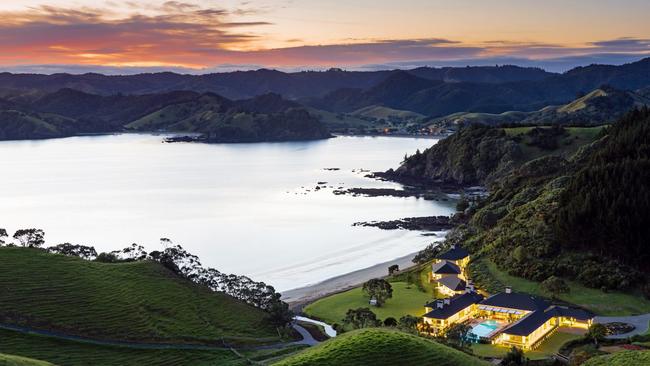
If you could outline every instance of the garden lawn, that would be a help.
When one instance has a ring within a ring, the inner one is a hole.
[[[566,281],[570,288],[570,292],[558,296],[560,300],[575,304],[590,310],[598,315],[609,316],[619,316],[643,314],[650,312],[650,301],[646,299],[641,295],[636,295],[618,292],[611,292],[605,293],[598,289],[594,289],[586,287],[576,282],[570,281]],[[499,270],[493,262],[487,260],[486,264],[491,276],[504,285],[512,286],[514,290],[541,296],[548,296],[540,290],[539,283],[518,277],[512,276],[504,272]]]
[[[361,287],[323,298],[305,307],[304,311],[308,316],[317,318],[330,323],[341,323],[346,313],[350,309],[354,309],[362,307],[368,307],[376,314],[379,319],[383,320],[390,316],[397,319],[405,315],[422,316],[424,313],[424,304],[433,299],[431,293],[420,291],[416,285],[408,285],[403,282],[392,282],[393,293],[392,298],[387,300],[385,304],[381,307],[369,306],[369,299],[362,291]]]

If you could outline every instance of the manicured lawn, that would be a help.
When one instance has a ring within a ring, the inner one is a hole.
[[[619,292],[611,292],[605,293],[598,289],[587,288],[576,282],[568,281],[570,292],[559,296],[561,300],[584,307],[599,315],[608,316],[616,316],[641,314],[650,312],[650,301],[646,300],[643,296],[623,293]],[[545,295],[540,288],[539,283],[510,275],[497,269],[496,265],[490,261],[487,261],[487,267],[493,277],[497,280],[505,285],[511,286],[517,291],[543,296]]]
[[[420,316],[424,314],[424,304],[433,299],[431,292],[423,292],[418,289],[416,285],[407,286],[405,282],[391,282],[393,290],[393,297],[386,302],[382,307],[373,307],[368,304],[369,299],[362,291],[360,287],[341,293],[329,296],[319,300],[307,306],[304,311],[308,316],[312,316],[330,323],[340,323],[345,316],[347,310],[362,307],[368,307],[382,320],[388,317],[393,317],[397,319],[405,315],[409,315]]]
[[[526,352],[526,356],[532,360],[545,359],[557,353],[563,344],[572,340],[582,338],[578,335],[559,331],[543,342],[539,348],[533,351]],[[473,344],[472,349],[475,354],[482,357],[502,357],[510,350],[506,347],[488,344]]]

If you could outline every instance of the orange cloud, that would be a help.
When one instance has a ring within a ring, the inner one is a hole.
[[[180,1],[176,0],[155,4],[148,2],[119,2],[104,8],[81,7],[75,8],[40,6],[21,11],[0,11],[0,65],[97,65],[104,66],[208,68],[220,64],[260,65],[270,67],[319,67],[340,66],[344,67],[417,61],[476,60],[498,57],[511,57],[537,59],[583,55],[593,53],[623,53],[643,55],[650,53],[650,41],[636,38],[623,38],[572,46],[531,42],[493,41],[470,44],[437,38],[381,40],[352,40],[338,44],[311,45],[300,39],[291,38],[283,41],[292,47],[269,49],[263,47],[268,40],[263,34],[273,24],[266,21],[242,21],[264,15],[252,8],[230,10],[202,5],[198,2]]]

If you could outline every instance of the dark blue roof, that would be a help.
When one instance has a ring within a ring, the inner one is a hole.
[[[553,306],[549,311],[553,312],[554,316],[568,317],[583,321],[590,320],[595,316],[590,312],[582,309],[576,308],[571,308],[563,306]]]
[[[513,309],[524,310],[529,311],[544,310],[549,307],[550,304],[544,300],[533,296],[529,294],[513,292],[509,293],[504,292],[493,295],[481,302],[482,305],[487,305]]]
[[[460,291],[465,289],[466,287],[466,282],[456,276],[448,276],[442,278],[436,281],[438,282],[450,289],[454,291]]]
[[[425,306],[433,308],[433,310],[423,316],[423,317],[438,319],[446,319],[466,308],[481,301],[484,297],[478,293],[472,292],[470,293],[465,293],[454,296],[450,298],[450,304],[444,304],[442,308],[437,308],[436,300],[435,301]]]
[[[461,273],[461,269],[455,264],[451,262],[444,260],[443,260],[432,265],[432,269],[433,273],[440,274],[459,274]]]
[[[552,306],[544,310],[541,309],[533,312],[522,318],[503,331],[504,333],[514,335],[527,336],[537,329],[547,321],[553,317],[563,316],[564,317],[571,317],[576,319],[585,321],[593,318],[593,314],[581,309],[556,306]]]
[[[554,316],[551,312],[540,310],[532,312],[527,315],[519,320],[503,331],[504,333],[513,335],[526,336],[530,334],[537,329],[547,321]]]
[[[463,248],[459,246],[454,246],[456,247],[453,247],[449,250],[438,255],[436,259],[450,260],[454,261],[462,259],[468,256],[469,256],[469,252]]]

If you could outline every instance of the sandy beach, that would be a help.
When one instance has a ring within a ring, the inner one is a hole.
[[[356,287],[368,280],[374,278],[384,277],[388,275],[388,267],[396,263],[402,271],[415,265],[412,261],[416,253],[411,254],[366,268],[328,279],[324,281],[311,285],[282,292],[282,299],[290,305],[293,309],[299,311],[305,305],[322,297]]]

